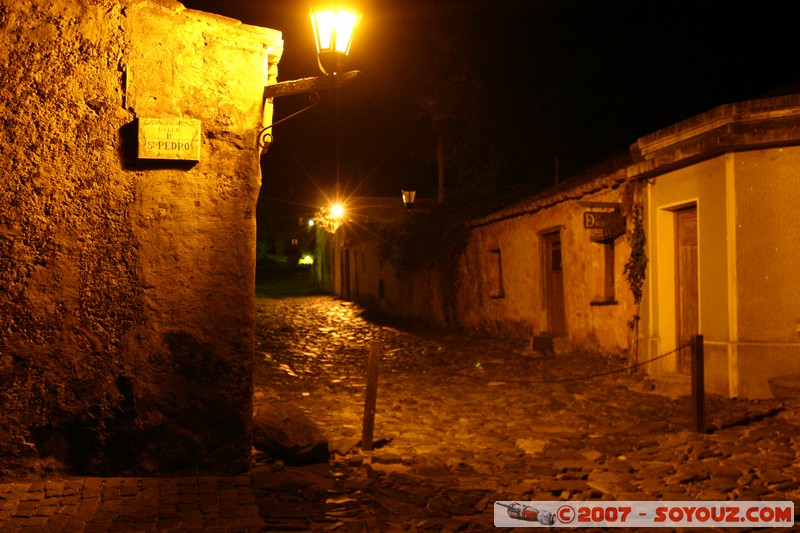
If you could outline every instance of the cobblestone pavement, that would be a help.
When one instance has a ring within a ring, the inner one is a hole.
[[[692,432],[689,398],[663,395],[649,380],[625,372],[592,379],[558,382],[554,380],[601,373],[620,368],[622,363],[584,352],[548,358],[533,353],[525,342],[465,334],[440,334],[422,329],[370,322],[357,305],[322,295],[257,300],[256,410],[273,400],[292,401],[320,426],[335,451],[329,463],[304,467],[286,466],[255,453],[250,472],[233,477],[149,478],[77,478],[0,482],[0,532],[210,531],[215,532],[280,531],[492,531],[494,500],[793,500],[800,503],[800,423],[796,404],[773,401],[747,401],[708,396],[706,407],[709,431],[704,435]],[[368,346],[378,340],[382,351],[375,430],[376,450],[364,453],[359,448]]]
[[[493,531],[493,501],[504,500],[800,500],[800,429],[796,406],[775,401],[743,401],[709,395],[706,400],[708,433],[699,435],[692,430],[690,398],[665,395],[649,379],[624,372],[593,379],[559,382],[554,380],[610,372],[623,364],[588,352],[547,358],[534,353],[525,342],[462,334],[439,334],[370,323],[357,305],[327,297],[308,297],[258,301],[257,384],[256,409],[273,400],[292,400],[320,425],[336,452],[329,465],[303,469],[271,465],[276,486],[285,478],[288,487],[315,487],[307,493],[276,490],[262,499],[272,501],[266,529],[369,531]],[[367,353],[371,341],[379,341],[382,350],[375,429],[376,451],[364,453],[357,446],[361,430]]]
[[[0,532],[30,532],[37,531],[49,533],[104,532],[138,531],[259,532],[265,524],[256,505],[251,474],[231,477],[139,478],[84,478],[50,479],[22,482],[0,483]]]

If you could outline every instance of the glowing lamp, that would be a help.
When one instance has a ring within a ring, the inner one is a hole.
[[[344,207],[340,204],[335,204],[330,207],[330,213],[333,218],[342,218],[344,215]]]
[[[264,125],[258,135],[258,145],[264,153],[273,141],[270,131],[274,126],[299,115],[310,109],[319,102],[318,92],[340,87],[349,82],[360,73],[356,69],[344,73],[343,68],[351,46],[354,32],[363,15],[360,11],[335,6],[327,8],[311,8],[309,14],[315,39],[319,66],[324,75],[268,84],[264,89],[263,98],[267,100],[290,95],[309,94],[311,104],[277,121],[267,125],[267,119],[272,113],[264,112]]]
[[[342,72],[345,62],[350,50],[355,29],[364,14],[358,11],[337,6],[321,8],[311,8],[309,14],[314,34],[318,57],[319,66],[324,74],[336,74]]]
[[[416,191],[412,190],[401,190],[404,205],[408,208],[412,208],[415,201]]]

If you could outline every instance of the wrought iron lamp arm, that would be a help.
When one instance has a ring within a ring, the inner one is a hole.
[[[311,101],[311,104],[293,113],[292,114],[262,128],[258,135],[258,145],[260,150],[264,151],[272,142],[272,135],[269,131],[275,126],[287,121],[309,110],[318,104],[319,100],[319,92],[313,92],[308,94]]]
[[[264,91],[265,106],[267,99],[272,99],[283,96],[302,94],[309,94],[312,104],[280,120],[262,128],[257,137],[259,149],[263,152],[268,148],[273,136],[268,131],[275,126],[292,118],[314,107],[320,101],[318,92],[340,87],[360,74],[360,71],[349,71],[343,73],[298,79],[265,86]]]

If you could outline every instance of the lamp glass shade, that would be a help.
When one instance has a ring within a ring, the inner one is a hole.
[[[326,73],[336,73],[343,64],[345,58],[349,53],[355,29],[364,14],[357,11],[340,7],[329,7],[325,8],[311,8],[309,15],[311,21],[321,70]]]

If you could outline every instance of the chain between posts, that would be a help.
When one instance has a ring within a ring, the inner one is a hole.
[[[523,381],[527,384],[547,384],[580,381],[616,374],[657,361],[686,348],[692,348],[692,391],[693,423],[695,431],[699,433],[705,432],[704,385],[704,364],[703,335],[694,335],[689,343],[685,343],[670,351],[653,358],[611,371],[592,375],[541,381]],[[362,450],[369,451],[373,450],[374,422],[377,396],[378,370],[381,354],[380,341],[372,341],[370,345],[367,376],[361,446]],[[523,380],[513,380],[518,383]]]
[[[670,351],[653,358],[618,369],[601,373],[568,378],[534,381],[524,380],[524,383],[535,384],[540,384],[561,383],[588,380],[593,378],[606,376],[624,372],[631,369],[648,364],[666,357],[688,347],[692,347],[691,343],[686,343]],[[514,380],[518,382],[523,382],[523,380]]]

